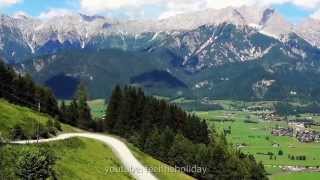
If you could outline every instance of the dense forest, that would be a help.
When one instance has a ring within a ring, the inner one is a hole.
[[[173,104],[168,104],[163,100],[159,100],[153,97],[145,96],[142,90],[132,87],[125,86],[123,89],[118,86],[114,89],[108,104],[107,112],[107,116],[103,124],[104,129],[126,138],[131,142],[147,153],[160,160],[174,167],[190,167],[195,166],[208,168],[206,172],[192,172],[185,172],[199,179],[266,179],[264,167],[261,163],[257,163],[253,156],[244,154],[239,151],[233,149],[228,144],[224,135],[220,135],[215,132],[210,132],[205,121],[192,114],[187,113],[180,108]]]

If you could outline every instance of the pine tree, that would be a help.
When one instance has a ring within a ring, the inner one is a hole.
[[[120,87],[120,86],[117,85],[113,91],[109,101],[108,106],[106,112],[107,115],[105,121],[105,126],[106,126],[108,130],[112,131],[115,125],[117,120],[120,113],[120,109],[122,100],[122,91]]]
[[[78,104],[76,99],[73,99],[70,104],[68,108],[67,109],[67,122],[72,125],[77,126],[78,122],[79,116]]]
[[[195,152],[192,151],[193,146],[192,142],[187,139],[180,133],[178,133],[175,137],[172,145],[168,153],[169,163],[170,164],[174,166],[183,167],[187,166],[190,163],[191,159],[194,159],[193,156]]]
[[[207,144],[210,142],[209,134],[210,134],[208,126],[205,120],[203,120],[200,125],[200,129],[199,134],[200,140],[199,142]]]
[[[69,121],[66,119],[70,118],[68,116],[68,111],[67,107],[64,100],[63,102],[62,100],[60,107],[61,118],[60,119],[61,121],[66,123]]]
[[[80,83],[77,94],[76,95],[78,105],[79,117],[78,122],[78,126],[82,128],[88,129],[91,124],[92,119],[91,112],[89,105],[87,103],[88,98],[86,89],[83,83]]]
[[[175,138],[175,135],[173,131],[168,127],[161,133],[160,138],[160,143],[159,150],[160,154],[159,152],[161,158],[167,160],[168,153],[172,145]]]
[[[131,113],[133,113],[131,109],[132,105],[129,100],[130,99],[130,95],[127,93],[125,93],[121,100],[119,110],[119,114],[117,117],[114,128],[113,132],[115,132],[119,134],[121,134],[125,137],[129,137],[131,134],[130,130],[131,126],[130,125],[131,117]],[[125,92],[128,92],[128,89],[125,89]]]
[[[159,129],[158,131],[157,129],[153,131],[150,136],[146,139],[146,144],[145,142],[144,148],[145,152],[146,152],[156,157],[159,157],[160,155],[160,149],[159,149],[161,141],[160,143],[160,134]]]

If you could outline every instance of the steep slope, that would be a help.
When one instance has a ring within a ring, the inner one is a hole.
[[[141,50],[147,48],[155,42],[158,42],[164,39],[172,39],[176,32],[181,33],[191,31],[201,26],[217,26],[224,23],[231,24],[241,27],[245,26],[249,26],[261,32],[274,37],[279,38],[284,34],[292,32],[292,25],[274,10],[267,7],[250,7],[245,6],[238,8],[227,8],[219,10],[211,9],[203,11],[189,13],[160,20],[141,21],[137,20],[131,21],[119,21],[97,16],[89,16],[81,14],[64,14],[47,19],[40,19],[22,16],[17,16],[11,17],[2,15],[0,22],[0,31],[4,32],[5,36],[0,39],[1,48],[7,62],[19,62],[24,60],[28,57],[54,53],[61,50],[70,49],[91,49],[120,48],[124,50]]]
[[[103,97],[111,93],[112,88],[117,84],[130,84],[130,79],[142,74],[143,73],[156,70],[166,71],[169,63],[159,56],[145,53],[135,53],[114,49],[108,49],[110,50],[90,51],[70,51],[48,56],[40,57],[22,64],[16,67],[18,71],[31,73],[36,81],[47,85],[52,88],[60,98],[69,98],[73,95],[75,88],[80,80],[85,82],[88,86],[91,93],[91,98]],[[165,94],[174,94],[178,91],[186,91],[186,86],[171,87],[170,82],[162,85],[159,89],[158,85],[156,90]],[[152,81],[148,83],[156,85],[158,81]],[[169,72],[169,76],[173,76]]]
[[[36,112],[28,108],[23,107],[11,104],[6,101],[2,99],[0,99],[0,139],[2,138],[6,139],[6,140],[11,138],[10,134],[13,128],[17,126],[20,126],[24,132],[26,136],[33,136],[36,132],[37,129],[36,126],[42,126],[44,127],[48,121],[54,119],[47,115]],[[65,132],[71,132],[76,130],[67,125],[62,124],[62,131]]]
[[[27,17],[13,17],[3,16],[1,23],[3,30],[9,29],[7,38],[14,34],[19,38],[13,39],[16,44],[21,44],[28,48],[23,51],[28,53],[22,57],[30,56],[29,60],[16,65],[18,71],[22,73],[31,73],[34,79],[52,88],[57,96],[61,98],[69,98],[73,93],[79,81],[84,81],[88,84],[92,97],[100,98],[110,93],[111,87],[117,84],[134,84],[146,87],[149,93],[168,96],[180,96],[223,97],[253,99],[260,98],[284,98],[298,93],[302,97],[308,97],[317,91],[318,87],[308,75],[317,76],[319,71],[320,50],[315,47],[317,32],[316,23],[309,23],[301,28],[307,31],[301,31],[289,23],[274,9],[266,7],[261,8],[241,7],[239,8],[227,8],[220,10],[209,10],[180,15],[166,19],[154,21],[115,21],[103,17],[89,16],[78,14],[67,14],[47,20],[40,20]],[[7,61],[11,59],[24,60],[20,55],[8,57],[7,48],[4,48],[2,54],[7,57]],[[242,88],[239,96],[236,92],[239,82]],[[268,93],[282,88],[284,93]],[[11,41],[3,40],[2,45],[10,44]],[[289,82],[288,76],[299,80]],[[167,72],[169,74],[159,73],[155,75],[155,71]],[[175,87],[171,85],[177,83],[183,86]],[[255,73],[247,73],[248,69]]]
[[[320,50],[314,47],[296,34],[292,33],[277,39],[259,32],[257,29],[247,26],[236,26],[232,24],[224,24],[216,26],[202,26],[194,30],[185,32],[176,32],[168,36],[164,33],[159,33],[149,47],[142,52],[114,49],[98,50],[75,50],[37,58],[18,65],[19,72],[30,72],[38,82],[45,83],[54,89],[57,94],[73,94],[65,91],[67,85],[77,84],[79,80],[87,81],[92,97],[103,97],[110,92],[112,86],[116,84],[124,84],[137,83],[147,88],[148,93],[169,96],[193,96],[223,98],[262,99],[266,98],[279,99],[290,97],[294,94],[298,94],[298,97],[308,98],[318,90],[317,79],[311,78],[318,76],[320,64]],[[155,77],[151,72],[157,70],[168,72],[171,78]],[[170,84],[175,84],[176,79],[186,85],[173,88]],[[62,85],[59,91],[57,84]]]
[[[311,44],[317,47],[320,47],[320,20],[311,18],[308,18],[298,25],[297,29],[297,33]]]
[[[121,164],[120,160],[116,157],[110,148],[100,142],[84,138],[75,138],[57,142],[52,142],[45,145],[29,145],[29,147],[34,148],[44,146],[49,148],[57,155],[58,159],[56,164],[54,167],[56,173],[56,177],[63,180],[76,179],[82,180],[93,179],[128,180],[133,179],[131,175],[127,172],[107,172],[113,170],[120,170],[124,168]],[[134,147],[130,147],[135,151],[135,156],[147,166],[151,168],[168,167],[168,166],[143,153]],[[163,171],[156,174],[161,179],[174,179],[181,180],[194,179],[180,172],[168,173]],[[6,146],[4,147],[0,147],[0,150],[10,151],[13,155],[25,146]],[[9,158],[17,158],[15,157],[6,157]]]
[[[21,31],[17,25],[12,19],[11,17],[3,15],[1,15],[0,18],[0,49],[1,53],[6,60],[10,63],[14,62],[14,59],[18,58],[21,59],[27,58],[31,53],[31,51],[27,43],[23,38],[23,35]]]

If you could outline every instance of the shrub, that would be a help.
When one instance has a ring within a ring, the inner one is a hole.
[[[62,127],[61,124],[58,119],[60,117],[55,117],[54,122],[54,126],[58,131],[62,131]]]
[[[46,127],[48,131],[49,134],[56,135],[57,132],[55,131],[57,131],[54,125],[54,121],[51,119],[50,118],[47,122]]]
[[[278,155],[281,156],[284,154],[282,150],[279,150]]]
[[[33,148],[27,147],[29,148],[24,148],[19,154],[17,161],[17,166],[15,172],[16,176],[17,176],[22,179],[46,179],[50,177],[54,177],[55,175],[53,167],[57,158],[56,157],[52,151],[51,151],[47,148]]]
[[[11,139],[15,140],[19,140],[26,139],[26,137],[25,133],[23,129],[20,125],[15,125],[12,129],[10,133]]]

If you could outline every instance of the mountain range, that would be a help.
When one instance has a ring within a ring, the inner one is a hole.
[[[100,16],[89,16],[82,14],[71,14],[45,19],[39,19],[20,15],[10,16],[2,15],[0,21],[0,55],[8,64],[13,64],[19,73],[30,73],[36,81],[47,84],[63,98],[67,98],[73,92],[64,92],[56,86],[67,79],[76,83],[80,80],[87,82],[92,96],[101,97],[109,94],[114,84],[135,84],[143,86],[151,92],[161,95],[182,96],[195,96],[219,98],[256,99],[312,98],[318,98],[320,85],[317,78],[319,74],[320,47],[320,20],[310,18],[296,25],[290,23],[272,8],[244,7],[237,8],[227,8],[219,10],[210,9],[203,11],[179,15],[167,19],[142,21],[135,20],[129,21],[115,20]],[[74,83],[65,83],[69,85]]]

